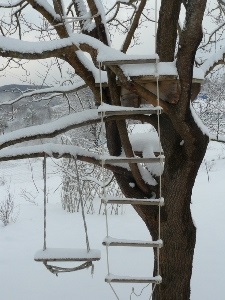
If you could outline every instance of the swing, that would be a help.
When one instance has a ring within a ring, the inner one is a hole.
[[[46,241],[46,209],[47,205],[46,182],[46,156],[44,156],[43,165],[44,189],[44,238],[43,249],[37,251],[33,259],[38,262],[42,262],[49,271],[54,274],[58,275],[58,273],[66,272],[70,272],[85,269],[91,267],[93,272],[93,261],[97,261],[100,260],[101,256],[100,250],[90,249],[89,240],[87,230],[87,226],[84,211],[84,207],[81,190],[79,184],[79,177],[76,159],[75,160],[75,170],[77,175],[78,183],[78,189],[82,212],[83,223],[85,231],[86,239],[86,249],[70,248],[47,248]],[[72,267],[61,267],[54,265],[48,263],[51,262],[84,262],[78,266]]]

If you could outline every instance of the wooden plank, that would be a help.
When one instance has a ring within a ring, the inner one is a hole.
[[[121,204],[142,205],[158,205],[163,206],[164,204],[164,200],[163,198],[159,199],[145,199],[127,198],[112,198],[106,197],[108,198],[103,199],[105,198],[102,199],[102,203],[107,204]]]
[[[126,158],[119,157],[117,158],[108,158],[102,159],[102,160],[104,164],[108,164],[117,163],[117,164],[124,163],[158,163],[162,161],[164,161],[165,160],[159,157],[147,158],[132,157],[130,158],[126,157]]]
[[[121,65],[126,64],[141,64],[152,63],[156,63],[157,58],[140,58],[134,59],[130,58],[132,59],[126,59],[110,60],[106,60],[101,63],[105,66]]]
[[[105,116],[112,116],[125,115],[129,116],[130,115],[134,115],[153,114],[161,113],[162,109],[141,109],[135,108],[132,110],[128,108],[122,107],[124,108],[119,110],[99,111],[98,114],[99,115],[103,114]]]
[[[162,240],[152,241],[146,241],[134,240],[118,239],[110,237],[106,237],[103,241],[102,244],[105,246],[118,246],[127,247],[125,246],[132,247],[147,247],[160,248],[164,245],[163,244]]]
[[[144,75],[134,76],[130,76],[130,78],[138,83],[142,83],[155,82],[157,81],[157,78],[155,74],[151,75]],[[174,81],[178,80],[178,79],[177,75],[159,75],[158,80],[159,81]]]
[[[74,249],[68,248],[70,249],[62,248],[48,248],[45,250],[40,250],[35,254],[34,259],[34,260],[38,262],[55,261],[96,261],[100,260],[101,256],[101,254],[100,250],[92,249],[91,249],[88,253],[86,249]]]
[[[118,283],[151,283],[159,284],[163,281],[162,280],[161,276],[149,277],[136,277],[126,276],[122,276],[111,274],[110,274],[106,276],[105,281],[105,282],[109,283],[113,282]]]

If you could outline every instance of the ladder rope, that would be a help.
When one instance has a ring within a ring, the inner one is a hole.
[[[46,238],[47,228],[46,230],[47,224],[47,182],[46,184],[47,179],[46,164],[46,155],[44,155],[43,164],[43,171],[44,187],[43,191],[44,195],[44,237],[43,250],[46,250],[47,246]]]
[[[162,155],[161,138],[160,118],[160,115],[161,113],[158,109],[157,114],[157,128],[159,140],[159,144],[160,162],[160,167],[159,186],[159,197],[161,200],[162,194],[162,174],[163,162]],[[157,58],[156,63],[156,74],[157,94],[157,104],[159,107],[159,80],[158,65],[159,61]],[[158,209],[158,219],[159,217],[158,226],[158,238],[160,241],[161,237],[161,207],[159,204]],[[157,14],[158,10],[157,3],[158,5],[157,0],[155,0],[155,33],[156,31],[155,40],[155,45],[157,48]],[[158,246],[157,251],[157,275],[160,275],[160,249]]]
[[[160,139],[161,141],[160,118],[161,110],[157,110],[157,128],[159,140],[160,165],[159,188],[159,194],[160,200],[162,197],[162,175],[161,173],[163,169],[162,149]],[[103,179],[102,194],[105,200],[106,197],[105,182],[104,166],[105,162],[103,158],[104,154],[104,147],[102,143],[102,160],[101,164],[102,170],[102,181]],[[157,0],[155,0],[155,54],[157,50],[157,33],[158,5]],[[158,68],[159,60],[157,57],[156,62],[156,75],[155,73],[157,92],[157,105],[159,108],[159,77]],[[162,239],[161,238],[161,206],[159,203],[158,208],[158,240]],[[102,80],[101,73],[102,65],[99,61],[99,67],[100,89],[100,94],[101,106],[103,103],[102,84]],[[158,246],[156,252],[157,260],[157,275],[160,276],[160,250]],[[107,203],[105,202],[106,229],[107,237],[109,237],[108,215],[107,212]],[[108,244],[106,243],[107,267],[108,271],[108,275],[110,274],[109,259],[109,252],[108,248],[109,248]],[[102,109],[101,114],[101,121],[102,131],[103,133],[103,128],[105,112]],[[141,291],[140,295],[135,293],[135,292],[133,287],[130,297],[131,300],[132,294],[139,296],[142,294],[143,290],[149,286],[148,283]],[[150,295],[149,300],[151,300],[155,290],[157,284],[155,283],[152,288],[151,294]],[[117,299],[120,300],[115,290],[109,281],[109,284]]]

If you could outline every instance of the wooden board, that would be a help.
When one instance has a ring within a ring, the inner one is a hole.
[[[134,59],[130,58],[132,59],[124,59],[110,60],[106,60],[102,62],[102,65],[107,66],[119,65],[124,64],[141,64],[152,63],[156,63],[157,58],[140,58]]]
[[[123,204],[140,205],[158,205],[163,206],[164,204],[164,200],[163,198],[159,199],[144,199],[126,198],[121,198],[117,197],[119,198],[110,198],[102,199],[102,203],[107,204]]]
[[[64,248],[48,248],[45,250],[39,250],[36,254],[35,253],[34,260],[39,262],[54,261],[96,261],[100,260],[101,256],[101,254],[100,250],[92,249],[88,253],[86,249],[74,249],[68,248],[70,249]]]
[[[102,245],[103,244],[105,246],[120,246],[127,247],[125,246],[132,247],[147,247],[160,248],[164,245],[163,244],[162,240],[152,241],[146,241],[134,240],[118,239],[110,237],[106,237],[103,241]]]
[[[110,274],[106,276],[105,281],[108,283],[114,282],[117,283],[152,283],[159,284],[163,281],[162,280],[161,276],[149,277],[136,277],[126,276],[122,276]]]
[[[147,114],[149,115],[154,114],[161,113],[162,109],[141,109],[135,108],[132,110],[125,107],[123,109],[117,110],[102,111],[98,112],[98,115],[104,114],[102,115],[106,116],[110,116],[127,115],[142,115]]]

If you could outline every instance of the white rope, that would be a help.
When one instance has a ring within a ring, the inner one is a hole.
[[[43,250],[46,250],[47,245],[46,244],[46,227],[47,219],[46,221],[47,208],[46,210],[47,202],[47,195],[46,184],[47,186],[46,182],[47,180],[46,163],[46,155],[44,155],[43,164],[43,171],[44,187],[43,191],[44,195],[44,237]]]
[[[151,300],[154,293],[155,287],[156,289],[156,285],[155,283],[151,293],[149,300]]]
[[[159,188],[159,197],[161,201],[162,195],[162,179],[163,161],[162,156],[161,137],[160,120],[160,116],[161,112],[159,109],[157,112],[157,128],[159,140],[159,145],[160,165]],[[156,75],[157,95],[157,105],[159,108],[160,104],[159,101],[160,97],[159,92],[160,94],[159,87],[159,79],[158,66],[159,60],[157,57],[156,62],[156,72],[155,77]],[[157,0],[155,0],[155,51],[157,51],[157,29],[158,9],[158,5]],[[161,204],[159,204],[158,209],[158,240],[162,239],[161,238]],[[157,276],[161,275],[160,274],[160,249],[158,246],[157,251]],[[156,287],[156,283],[152,290],[149,300],[153,298],[152,297]]]
[[[94,266],[92,261],[88,261],[78,266],[74,267],[61,267],[53,265],[49,265],[47,260],[43,262],[45,266],[49,271],[57,276],[58,276],[58,273],[67,272],[71,272],[80,270],[92,267],[92,273],[93,275]],[[44,156],[43,165],[43,170],[44,188],[43,193],[44,191],[44,238],[43,251],[47,249],[46,242],[46,230],[47,224],[46,220],[47,210],[47,172],[46,155]],[[75,169],[77,177],[78,185],[79,200],[80,200],[82,211],[82,216],[84,224],[86,239],[87,252],[91,251],[90,250],[89,240],[88,236],[86,220],[85,217],[83,200],[79,182],[79,176],[76,157],[75,160]]]

